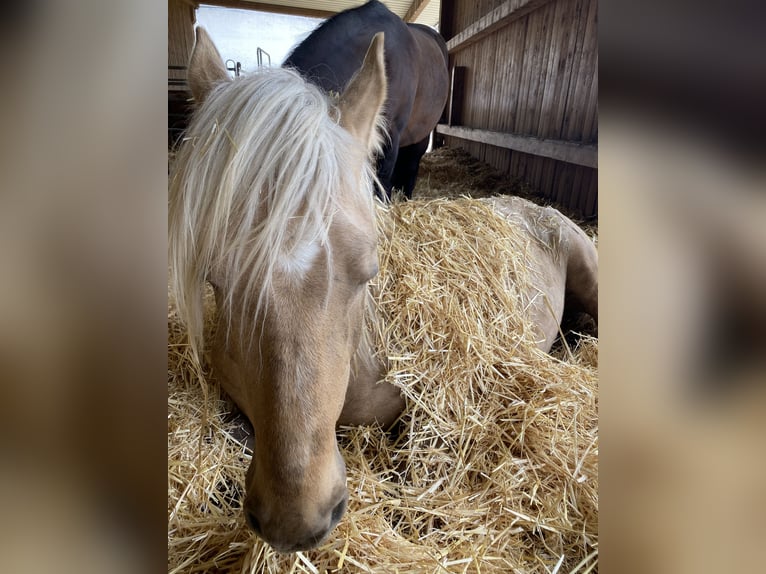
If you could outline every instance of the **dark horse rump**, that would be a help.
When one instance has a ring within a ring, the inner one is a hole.
[[[411,197],[420,160],[427,147],[430,134],[438,122],[446,102],[448,90],[447,49],[443,38],[434,30],[418,24],[406,24],[377,0],[373,0],[362,6],[340,13],[326,21],[295,49],[282,65],[297,70],[310,81],[328,92],[342,93],[347,84],[360,67],[373,36],[380,31],[385,32],[385,59],[388,90],[385,111],[389,140],[385,143],[382,157],[378,161],[378,176],[389,198],[393,187],[401,188],[407,197]]]

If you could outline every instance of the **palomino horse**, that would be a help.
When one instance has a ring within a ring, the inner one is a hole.
[[[448,96],[448,55],[445,41],[438,33],[429,27],[417,24],[406,24],[380,2],[373,0],[361,6],[339,13],[325,22],[303,41],[286,60],[283,66],[293,68],[327,92],[341,93],[358,69],[375,33],[384,32],[386,39],[385,54],[388,94],[384,111],[387,138],[384,142],[383,153],[378,162],[378,177],[389,198],[392,187],[400,188],[409,199],[414,188],[420,161],[428,146],[430,134],[440,119]]]
[[[217,331],[212,347],[212,365],[224,388],[254,425],[256,445],[246,481],[245,515],[252,529],[280,552],[313,548],[327,536],[344,514],[348,500],[344,463],[336,443],[335,424],[391,424],[405,407],[398,388],[380,383],[385,367],[364,341],[368,281],[378,273],[372,159],[379,142],[378,121],[387,95],[382,34],[375,34],[362,66],[337,101],[290,69],[267,70],[231,81],[214,46],[204,34],[199,37],[191,62],[192,86],[199,105],[178,155],[170,187],[169,232],[171,275],[179,315],[185,323],[196,354],[203,346],[203,293],[206,281],[213,285],[218,310]],[[596,279],[596,250],[583,233],[562,216],[560,226],[538,233],[538,242],[556,246],[556,254],[543,246],[538,254],[552,308],[539,316],[543,349],[548,349],[556,334],[566,294],[595,315]],[[532,219],[510,201],[497,200],[497,209],[527,221]]]

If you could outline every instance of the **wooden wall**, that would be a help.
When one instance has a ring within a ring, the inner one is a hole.
[[[597,215],[597,75],[598,57],[597,34],[597,0],[442,0],[442,31],[450,50],[450,66],[459,68],[453,87],[451,117],[437,128],[449,146],[459,147],[513,177],[523,178],[544,197],[571,208],[585,218]],[[460,71],[465,76],[460,86]]]

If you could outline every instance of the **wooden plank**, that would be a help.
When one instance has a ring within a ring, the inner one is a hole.
[[[542,36],[542,28],[544,17],[540,10],[525,17],[527,30],[524,43],[521,48],[524,55],[522,73],[519,88],[519,96],[514,127],[507,132],[525,135],[531,133],[532,126],[533,100],[534,86],[539,80],[539,65],[542,47],[539,40]],[[528,169],[531,165],[533,157],[528,154],[515,152],[512,160],[511,175],[522,175],[529,183],[530,177]]]
[[[521,54],[519,79],[516,88],[517,97],[514,112],[513,121],[504,131],[507,133],[522,133],[523,117],[523,112],[528,90],[530,75],[529,70],[530,66],[530,62],[533,56],[526,48],[528,39],[534,32],[533,19],[534,13],[529,15],[520,21],[524,23],[525,32],[516,48]],[[512,150],[509,168],[509,174],[512,176],[521,176],[524,171],[523,161],[526,155]]]
[[[520,96],[520,89],[525,59],[525,53],[523,48],[525,44],[529,18],[524,18],[507,27],[504,31],[508,41],[505,53],[510,55],[509,68],[509,77],[501,96],[508,104],[499,130],[506,133],[515,131],[514,126],[516,118]],[[506,150],[501,166],[503,172],[507,173],[512,169],[514,153],[512,150]]]
[[[575,211],[579,211],[578,207],[579,205],[579,199],[583,192],[583,187],[584,171],[591,171],[590,169],[582,166],[576,166],[572,183],[572,187],[569,194],[569,207]]]
[[[524,32],[518,35],[518,40],[513,49],[520,54],[518,62],[519,67],[518,78],[515,88],[516,98],[513,111],[514,115],[504,132],[509,133],[521,133],[519,128],[522,124],[523,107],[529,84],[529,72],[531,56],[525,48],[532,32],[530,32],[533,13],[519,20],[519,26],[523,26]],[[511,149],[510,163],[507,172],[514,177],[523,177],[525,167],[523,163],[529,155]]]
[[[456,126],[448,126],[440,123],[435,130],[439,133],[456,137],[473,142],[477,142],[515,150],[534,155],[589,167],[597,167],[597,146],[580,144],[558,140],[544,139],[534,137]]]
[[[519,20],[500,31],[497,35],[497,49],[499,54],[496,66],[502,75],[493,95],[496,108],[493,129],[502,132],[509,132],[513,131],[508,127],[512,119],[516,103],[515,90],[518,79],[518,59],[520,55],[515,53],[514,46],[517,37],[524,34],[524,27]],[[510,151],[504,148],[495,148],[495,161],[494,165],[499,171],[506,172],[508,167]]]
[[[551,57],[551,50],[553,31],[557,9],[563,2],[559,1],[548,4],[533,16],[540,16],[542,20],[542,26],[540,35],[536,40],[536,48],[540,55],[536,68],[532,72],[535,79],[532,85],[534,89],[530,96],[529,107],[529,119],[528,130],[521,133],[539,137],[545,137],[539,132],[540,120],[544,112],[543,104],[545,92],[548,80],[549,64]],[[536,159],[532,163],[530,178],[539,189],[541,185],[542,171],[544,163]],[[544,189],[546,195],[550,190]]]
[[[598,211],[598,181],[597,172],[593,172],[588,193],[587,201],[585,206],[584,215],[586,217],[597,217]]]
[[[218,6],[226,8],[232,8],[275,13],[326,19],[334,15],[337,12],[322,10],[293,7],[258,2],[252,2],[244,0],[204,0],[203,4]]]
[[[559,62],[562,49],[562,33],[565,33],[560,24],[566,13],[567,0],[559,0],[551,5],[551,16],[550,27],[546,35],[546,42],[543,85],[541,90],[539,104],[540,114],[533,133],[542,138],[549,138],[553,136],[548,131],[548,127],[551,122],[551,116],[553,112],[553,99],[556,91]]]
[[[567,108],[567,94],[573,73],[578,26],[582,9],[580,0],[570,0],[565,4],[566,8],[557,24],[557,29],[554,33],[559,40],[554,89],[550,101],[550,112],[545,125],[541,125],[540,136],[549,138],[566,140],[570,139],[561,132],[565,116],[571,111]]]
[[[476,105],[479,118],[470,125],[486,130],[497,131],[492,124],[493,103],[492,98],[492,92],[496,79],[495,63],[497,54],[496,47],[496,35],[487,38],[476,46],[479,74],[477,79],[475,91],[478,95]],[[478,158],[488,164],[492,149],[482,145]]]
[[[556,162],[556,177],[554,181],[555,197],[557,202],[566,207],[570,207],[570,201],[572,194],[573,181],[575,176],[575,170],[582,169],[582,167],[567,163],[561,162]]]
[[[546,85],[543,97],[541,118],[536,132],[540,138],[569,141],[560,131],[566,113],[566,94],[572,74],[572,68],[580,10],[580,0],[559,0],[556,4],[556,14],[551,33],[551,42]],[[562,162],[554,162],[554,166],[547,161],[541,180],[541,187],[550,191],[551,198],[559,205],[569,206],[574,165]]]
[[[562,163],[546,157],[539,156],[536,159],[539,164],[538,188],[551,200],[555,200],[555,189],[553,184],[557,170],[557,166]]]
[[[465,124],[472,125],[476,123],[479,109],[477,104],[478,94],[477,85],[480,66],[480,59],[477,54],[479,45],[475,45],[465,52],[468,57],[467,64],[466,85],[464,109],[463,119]],[[478,154],[478,149],[472,142],[469,146],[473,151],[474,155]]]
[[[576,104],[572,96],[575,91],[576,84],[586,79],[580,77],[581,65],[585,58],[583,51],[587,29],[590,0],[574,0],[565,24],[572,30],[567,48],[564,80],[556,94],[558,110],[554,124],[550,126],[551,136],[562,140],[582,143],[582,119],[587,111]],[[593,172],[593,168],[572,165],[572,170],[564,174],[557,186],[557,195],[562,204],[575,212],[579,212],[580,199],[585,191],[583,187],[583,171]]]
[[[534,164],[537,158],[533,155],[521,152],[516,152],[523,157],[520,163],[522,167],[522,173],[524,178],[532,189],[533,192],[539,194],[539,190],[537,189],[536,185],[532,180],[531,175],[531,171]]]
[[[597,140],[598,132],[598,54],[594,54],[594,69],[588,97],[585,107],[586,113],[583,124],[583,129],[584,141],[593,142]]]
[[[593,91],[597,91],[598,43],[597,16],[598,0],[590,0],[583,12],[586,13],[580,61],[571,98],[567,109],[575,111],[576,116],[570,120],[565,139],[589,143],[595,141],[595,134],[593,130],[593,119],[596,114],[597,101],[592,97]]]
[[[569,141],[580,141],[581,137],[573,127],[580,123],[579,119],[585,112],[574,106],[573,94],[577,83],[581,81],[579,76],[583,55],[583,48],[587,22],[587,13],[589,0],[576,0],[574,17],[573,34],[573,40],[571,59],[569,63],[567,82],[560,95],[563,99],[563,107],[564,113],[561,119],[561,123],[557,137]]]
[[[413,22],[419,17],[422,12],[427,6],[431,0],[413,0],[405,15],[403,19],[406,22]]]
[[[491,120],[490,129],[502,132],[508,131],[505,125],[509,112],[508,108],[512,104],[509,100],[507,89],[512,80],[513,75],[512,60],[512,55],[509,51],[508,31],[513,27],[509,26],[494,35],[496,44],[495,48],[497,55],[494,68],[495,80],[492,85],[491,102],[491,111],[490,116]],[[501,172],[504,168],[504,161],[508,154],[505,148],[492,147],[488,163]]]
[[[582,217],[586,217],[586,205],[591,186],[591,183],[597,172],[594,170],[589,170],[589,172],[585,174],[583,178],[582,191],[579,197],[579,201],[576,207],[581,215]]]
[[[537,9],[551,0],[507,0],[498,7],[479,19],[449,40],[447,44],[450,53],[463,49],[475,43],[499,29]]]
[[[527,180],[535,193],[543,197],[547,197],[545,191],[540,188],[541,163],[543,158],[535,155],[527,154],[526,173]]]
[[[493,87],[492,101],[494,106],[493,129],[503,132],[509,131],[507,127],[507,118],[511,114],[510,110],[514,104],[510,96],[509,90],[512,84],[515,71],[513,64],[514,55],[510,48],[509,31],[513,27],[508,27],[497,34],[497,45],[498,57],[496,63],[496,71],[498,78]],[[492,164],[498,171],[506,172],[509,151],[503,148],[494,148]]]

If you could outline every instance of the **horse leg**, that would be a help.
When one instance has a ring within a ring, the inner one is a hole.
[[[589,315],[598,323],[598,254],[596,248],[591,240],[581,228],[566,218],[562,218],[563,222],[563,227],[567,232],[569,245],[568,250],[565,294],[567,307],[577,311],[581,311]]]
[[[420,160],[428,148],[430,138],[430,134],[421,141],[411,145],[400,148],[397,159],[392,181],[392,187],[402,189],[407,198],[411,200],[418,172]]]
[[[338,420],[338,425],[366,425],[376,423],[380,424],[383,428],[389,427],[397,418],[405,408],[405,401],[400,390],[392,385],[383,381],[379,382],[368,380],[357,380],[349,384],[343,409]]]
[[[378,159],[377,166],[377,174],[381,184],[385,192],[386,198],[380,198],[386,201],[390,201],[392,193],[392,182],[394,170],[397,160],[399,149],[399,133],[395,128],[391,130],[389,139],[384,143],[382,154]]]
[[[357,357],[352,365],[352,370],[342,411],[337,422],[338,425],[365,425],[377,422],[384,428],[390,426],[405,408],[405,402],[400,389],[382,380],[385,376],[386,367],[369,352]]]

